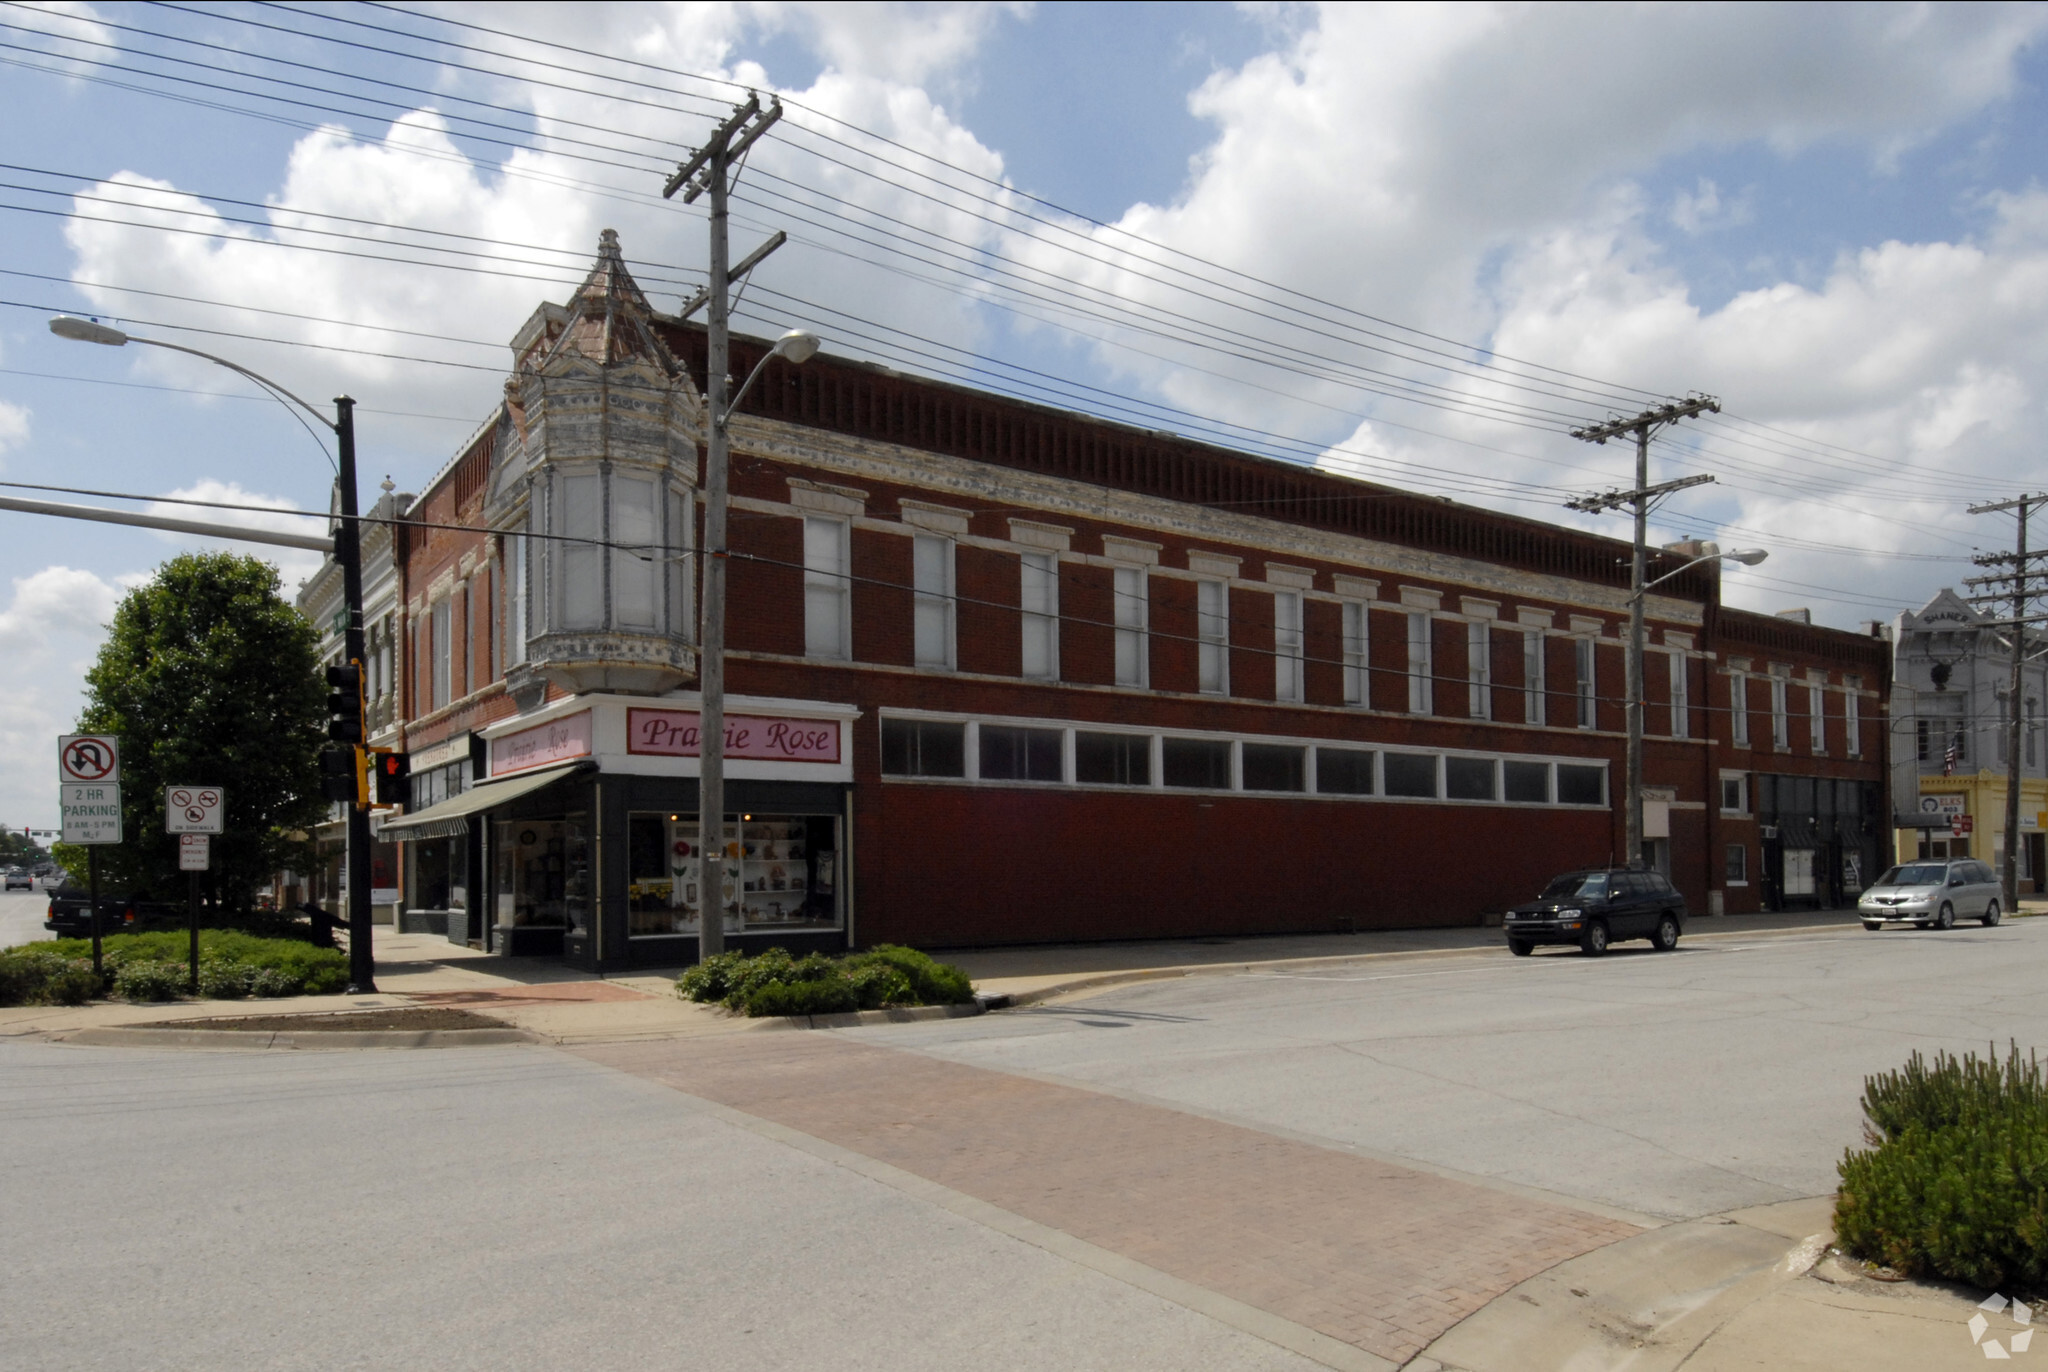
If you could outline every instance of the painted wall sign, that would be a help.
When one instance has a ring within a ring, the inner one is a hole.
[[[841,759],[840,721],[728,714],[725,721],[726,756],[735,759],[835,764]],[[686,757],[699,756],[701,719],[697,711],[628,709],[628,751],[633,754]]]
[[[490,771],[492,776],[500,776],[588,756],[592,750],[592,724],[590,711],[586,711],[493,739],[490,745]]]

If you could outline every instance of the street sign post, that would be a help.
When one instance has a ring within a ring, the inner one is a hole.
[[[188,873],[189,970],[190,991],[196,996],[199,992],[200,941],[199,937],[200,875],[210,868],[210,836],[206,833],[188,833],[179,835],[179,868]]]
[[[176,834],[217,834],[223,832],[224,795],[221,788],[204,786],[170,786],[165,790],[165,832]]]
[[[1951,817],[1951,833],[1953,838],[1961,838],[1968,837],[1973,833],[1974,817],[1968,814],[1956,814]]]
[[[63,841],[86,846],[94,971],[97,978],[103,975],[102,939],[103,935],[97,868],[97,845],[122,842],[119,748],[117,736],[78,734],[59,737],[60,808]]]

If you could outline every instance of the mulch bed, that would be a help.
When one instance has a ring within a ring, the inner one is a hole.
[[[458,1009],[436,1008],[394,1008],[336,1013],[251,1015],[247,1016],[152,1022],[129,1027],[201,1030],[231,1030],[279,1032],[325,1032],[502,1029],[508,1027],[506,1022]]]

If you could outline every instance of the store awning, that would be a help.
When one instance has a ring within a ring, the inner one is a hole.
[[[408,841],[451,837],[468,832],[470,816],[497,808],[569,777],[594,770],[596,765],[588,759],[482,784],[421,811],[384,822],[376,831],[377,839],[391,841]]]
[[[1930,813],[1895,814],[1894,827],[1900,829],[1950,829],[1953,817],[1945,814]]]

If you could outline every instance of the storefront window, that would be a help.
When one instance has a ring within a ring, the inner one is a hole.
[[[413,878],[410,888],[409,908],[432,911],[463,910],[468,908],[467,836],[456,836],[415,842],[409,845],[413,861]]]
[[[726,930],[832,929],[840,927],[839,819],[833,815],[729,815],[725,831],[727,862],[722,872]],[[698,818],[695,814],[654,814],[629,816],[629,932],[636,937],[698,932],[702,902]]]

